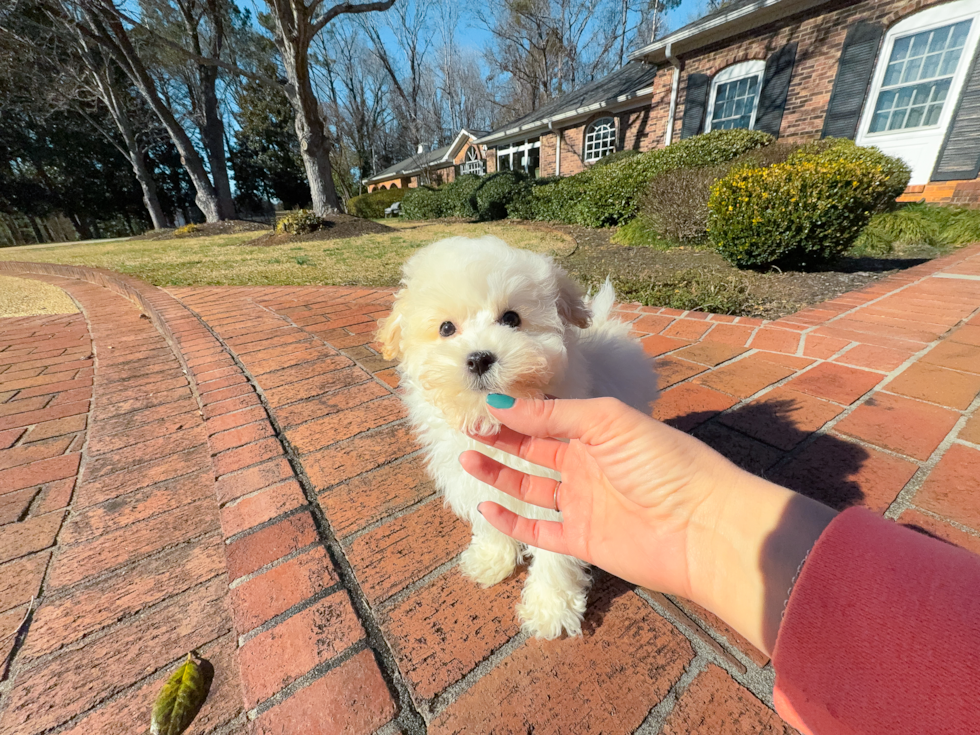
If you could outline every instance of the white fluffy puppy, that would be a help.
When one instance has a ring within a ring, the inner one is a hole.
[[[456,515],[470,523],[474,537],[460,560],[463,574],[485,587],[509,577],[526,554],[519,544],[490,526],[477,511],[477,504],[490,499],[527,517],[558,520],[558,512],[524,504],[471,477],[457,461],[463,451],[475,448],[516,469],[541,475],[553,473],[472,441],[465,433],[493,434],[500,424],[486,410],[486,394],[501,393],[516,397],[586,398],[610,395],[646,412],[657,391],[651,362],[637,342],[629,337],[629,327],[610,316],[615,296],[609,281],[588,304],[579,287],[549,257],[509,247],[498,238],[488,236],[477,239],[458,237],[437,242],[419,251],[404,265],[402,285],[389,316],[381,324],[378,337],[386,359],[398,359],[402,394],[427,455],[430,474]],[[543,638],[580,633],[590,579],[584,564],[573,558],[529,547],[531,562],[518,613],[526,631]]]

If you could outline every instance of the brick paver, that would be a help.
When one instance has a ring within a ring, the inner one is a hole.
[[[92,269],[6,263],[0,269],[62,286],[82,305],[83,314],[0,320],[0,653],[7,659],[0,691],[0,731],[132,732],[170,668],[192,648],[215,666],[211,696],[189,732],[315,733],[630,732],[793,732],[771,709],[772,663],[722,621],[689,601],[640,590],[598,572],[582,638],[541,643],[521,634],[513,612],[523,575],[485,591],[463,579],[456,566],[469,532],[436,498],[396,392],[397,374],[372,343],[376,320],[389,313],[391,290],[350,287],[174,288],[168,293],[129,278]],[[658,363],[662,394],[652,414],[703,439],[743,466],[840,508],[856,504],[975,551],[980,550],[980,398],[980,246],[914,268],[772,322],[623,304],[618,310]]]

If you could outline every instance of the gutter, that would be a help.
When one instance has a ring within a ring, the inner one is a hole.
[[[497,142],[512,137],[520,136],[525,137],[530,133],[552,129],[553,124],[579,117],[587,116],[593,112],[617,105],[622,103],[640,99],[647,96],[652,96],[653,85],[637,91],[619,96],[611,100],[607,100],[542,119],[520,126],[489,135],[474,141],[474,143],[484,145]]]
[[[825,4],[830,0],[758,0],[753,3],[710,18],[695,22],[631,53],[628,57],[630,61],[640,60],[649,63],[661,63],[668,61],[666,51],[669,46],[674,54],[686,53],[792,15]]]
[[[682,64],[680,60],[673,55],[672,43],[668,43],[666,47],[665,54],[667,59],[673,67],[673,73],[667,125],[665,139],[665,145],[669,146],[672,142],[675,121],[677,100],[678,99],[680,75],[682,70]]]

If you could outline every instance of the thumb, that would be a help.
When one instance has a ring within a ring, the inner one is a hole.
[[[489,412],[510,429],[525,435],[539,438],[576,439],[588,443],[596,443],[603,440],[611,428],[628,410],[624,403],[612,398],[601,398],[582,400],[515,399],[501,394],[490,394],[487,398]]]

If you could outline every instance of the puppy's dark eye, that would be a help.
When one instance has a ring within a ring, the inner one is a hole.
[[[499,323],[510,328],[516,328],[520,326],[521,322],[520,316],[515,311],[507,311],[500,317]]]
[[[449,321],[441,323],[440,327],[439,332],[442,337],[447,337],[451,336],[456,332],[456,328],[454,324]]]

